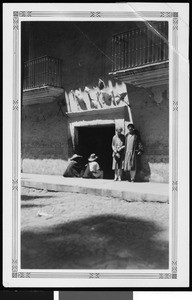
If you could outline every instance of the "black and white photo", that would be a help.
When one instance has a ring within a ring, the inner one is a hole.
[[[187,136],[179,135],[179,117],[188,122],[184,115],[188,104],[187,49],[183,48],[182,38],[188,42],[187,35],[180,36],[185,27],[188,33],[188,5],[182,12],[181,5],[170,6],[166,3],[150,7],[136,3],[133,11],[131,5],[102,5],[100,11],[97,4],[75,6],[75,4],[46,6],[42,4],[35,9],[33,4],[12,8],[12,66],[12,164],[12,200],[5,206],[6,214],[11,206],[10,251],[8,256],[12,258],[12,273],[5,272],[17,282],[21,279],[28,279],[29,283],[40,278],[47,284],[46,279],[53,278],[53,287],[63,283],[70,286],[74,284],[81,285],[81,280],[91,279],[99,284],[103,278],[110,281],[114,278],[124,286],[145,286],[145,279],[150,279],[152,286],[174,286],[178,280],[181,285],[187,283],[187,256],[181,258],[180,245],[182,238],[180,227],[183,211],[179,210],[181,198],[180,188],[187,194],[187,189],[179,182],[180,170],[177,165],[183,158],[180,149],[184,139],[187,144]],[[178,272],[178,264],[181,260],[185,260],[183,267],[186,271],[182,281]],[[186,99],[180,99],[183,88],[181,84],[186,77]],[[187,211],[188,201],[187,195],[184,202],[183,210]],[[183,236],[187,246],[187,230]]]

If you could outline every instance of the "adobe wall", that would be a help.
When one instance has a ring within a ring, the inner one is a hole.
[[[144,153],[142,157],[142,167],[141,178],[145,180],[163,182],[168,182],[169,178],[169,110],[168,89],[168,85],[166,85],[146,90],[147,89],[133,87],[134,86],[127,86],[129,93],[129,99],[132,111],[133,117],[133,121],[136,127],[140,132],[144,147]]]
[[[22,110],[21,150],[22,156],[22,171],[28,173],[51,174],[56,174],[61,175],[65,170],[68,158],[68,139],[67,124],[66,107],[62,108],[64,113],[64,117],[58,107],[57,102],[53,102],[51,103],[39,104],[24,106]]]

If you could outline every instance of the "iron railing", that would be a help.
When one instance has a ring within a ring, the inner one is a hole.
[[[48,56],[44,56],[25,62],[24,65],[24,71],[23,86],[23,90],[31,89],[46,86],[62,87],[62,60],[57,58],[55,58]]]
[[[160,62],[168,60],[168,22],[155,22],[151,23],[147,23],[145,26],[115,35],[112,38],[112,61],[113,59],[112,71],[116,71],[134,68],[137,67]]]

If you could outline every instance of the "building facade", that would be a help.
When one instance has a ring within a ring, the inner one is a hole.
[[[168,39],[168,27],[166,22],[132,22],[23,22],[22,27],[22,112],[21,129],[22,171],[30,173],[51,174],[63,174],[70,157],[74,152],[78,152],[87,157],[93,152],[98,154],[105,178],[112,178],[113,174],[111,169],[112,159],[111,139],[115,132],[115,127],[120,125],[126,134],[128,121],[132,121],[140,132],[144,147],[141,164],[141,169],[137,179],[144,181],[168,182],[169,174],[169,66]],[[102,106],[94,107],[95,103],[98,104],[100,97],[108,97],[110,94],[111,104]],[[101,78],[105,85],[101,92],[98,87],[98,81]]]

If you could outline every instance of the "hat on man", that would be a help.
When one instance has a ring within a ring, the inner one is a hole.
[[[83,156],[75,154],[70,158],[70,160],[74,160],[78,158],[81,158]]]
[[[94,161],[98,158],[94,152],[93,155],[92,153],[88,159],[88,161],[91,161],[89,162]]]

